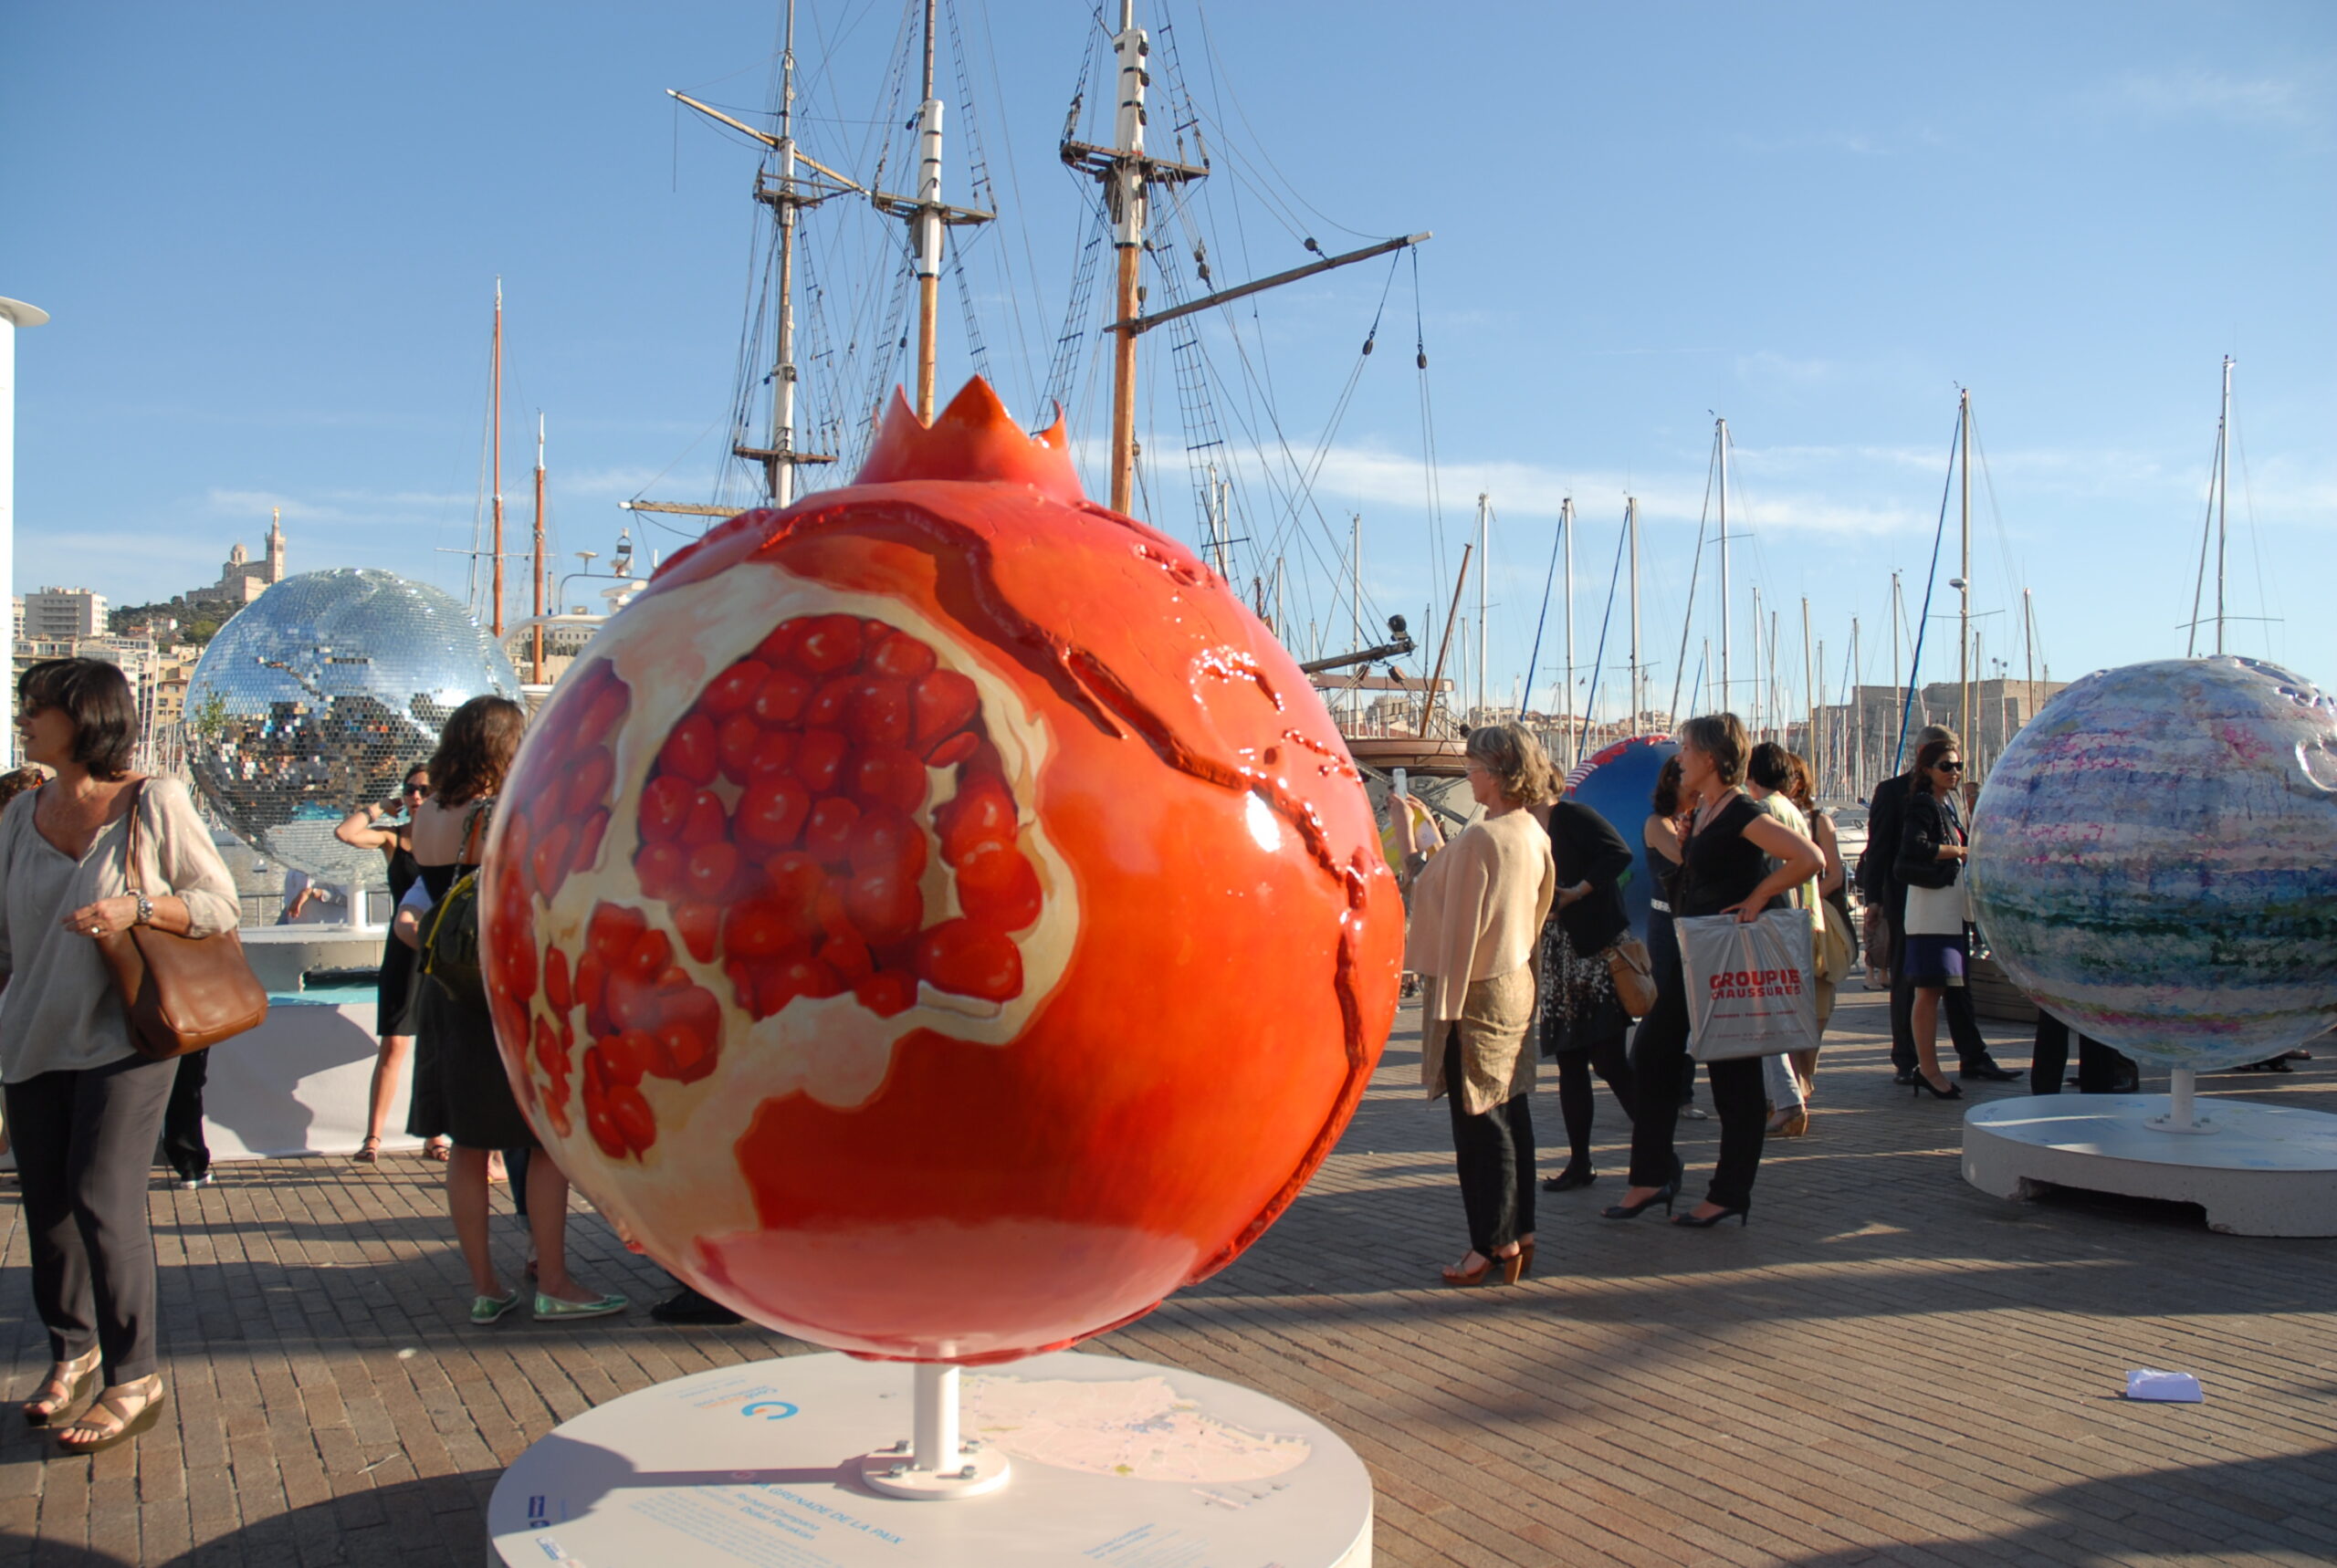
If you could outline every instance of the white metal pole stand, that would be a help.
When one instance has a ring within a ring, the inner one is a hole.
[[[865,1456],[859,1461],[864,1482],[886,1496],[919,1500],[940,1500],[978,1496],[1001,1489],[1011,1479],[1011,1465],[1005,1455],[961,1435],[959,1420],[960,1367],[948,1364],[921,1363],[915,1364],[914,1437],[896,1441],[890,1448]]]
[[[2196,1103],[2196,1070],[2177,1067],[2171,1071],[2168,1113],[2146,1118],[2144,1124],[2154,1131],[2186,1134],[2208,1134],[2220,1131],[2220,1126],[2212,1117],[2197,1113]]]

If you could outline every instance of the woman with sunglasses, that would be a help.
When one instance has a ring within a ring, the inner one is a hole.
[[[1964,766],[1956,743],[1936,738],[1921,747],[1905,808],[1896,871],[1908,888],[1902,961],[1913,993],[1912,1025],[1919,1063],[1913,1084],[1917,1098],[1927,1092],[1936,1099],[1961,1099],[1961,1085],[1949,1082],[1938,1063],[1936,1040],[1941,1006],[1948,989],[1964,988],[1969,956],[1965,891],[1958,882],[1969,849],[1960,807]]]
[[[397,1100],[416,1034],[413,982],[415,951],[393,937],[386,938],[377,988],[377,1030],[380,1045],[371,1083],[367,1137],[351,1159],[360,1164],[376,1164],[393,1103]],[[336,829],[337,839],[354,847],[378,849],[388,858],[387,875],[393,909],[421,874],[411,841],[414,813],[431,795],[428,767],[421,764],[408,770],[400,798],[357,808]],[[441,1127],[429,1135],[424,1148],[430,1158],[448,1159],[451,1146]]]

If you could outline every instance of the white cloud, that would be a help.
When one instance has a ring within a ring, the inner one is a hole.
[[[2203,69],[2172,73],[2130,73],[2116,79],[2101,96],[2108,103],[2157,118],[2202,117],[2269,128],[2304,130],[2324,126],[2329,117],[2325,88],[2298,78],[2264,77],[2248,78]]]

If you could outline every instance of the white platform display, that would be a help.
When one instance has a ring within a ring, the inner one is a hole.
[[[489,1502],[489,1563],[511,1568],[675,1568],[705,1563],[758,1568],[1366,1568],[1371,1562],[1372,1493],[1368,1471],[1344,1441],[1317,1421],[1258,1392],[1178,1369],[1098,1354],[1058,1354],[961,1374],[963,1435],[1011,1460],[1009,1482],[983,1494],[935,1501],[885,1496],[864,1480],[864,1457],[912,1439],[914,1368],[828,1354],[781,1358],[694,1375],[613,1400],[556,1427],[507,1469]]]
[[[2035,1197],[2041,1184],[2201,1205],[2211,1230],[2243,1236],[2307,1238],[2337,1236],[2337,1114],[2208,1097],[2183,1106],[2187,1096],[2062,1094],[2004,1099],[1975,1107],[1965,1117],[1963,1168],[1965,1180],[1985,1192],[2014,1200]],[[2187,1130],[2164,1130],[2171,1120]]]
[[[349,1154],[363,1142],[376,1046],[373,988],[366,987],[359,993],[312,993],[304,997],[271,996],[268,1018],[258,1027],[210,1049],[204,1089],[205,1134],[215,1162],[311,1154]],[[421,1141],[403,1134],[413,1061],[409,1051],[405,1082],[392,1108],[384,1146],[392,1151],[418,1148]]]

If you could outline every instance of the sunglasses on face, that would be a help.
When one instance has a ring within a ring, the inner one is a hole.
[[[1964,769],[1964,764],[1960,761],[1944,761],[1934,765],[1938,770],[1953,773],[1961,773]]]

